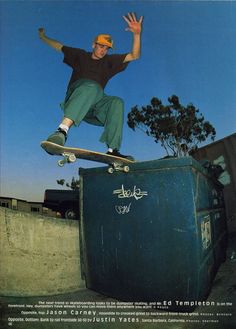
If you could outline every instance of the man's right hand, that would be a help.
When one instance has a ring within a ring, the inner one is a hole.
[[[61,51],[63,46],[61,43],[56,40],[54,40],[50,38],[45,35],[45,29],[42,27],[41,26],[38,30],[39,36],[41,40],[54,49],[58,51]]]
[[[41,38],[45,37],[45,29],[41,27],[41,28],[38,29],[40,39],[43,39]]]

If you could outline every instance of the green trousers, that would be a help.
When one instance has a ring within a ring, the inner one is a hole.
[[[124,103],[122,99],[118,97],[105,95],[101,86],[93,80],[81,79],[71,85],[67,92],[65,100],[61,105],[65,117],[72,120],[77,127],[83,120],[90,124],[104,127],[104,130],[100,138],[100,141],[106,144],[110,148],[119,150],[121,145],[124,116]]]

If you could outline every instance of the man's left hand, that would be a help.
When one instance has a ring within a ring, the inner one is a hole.
[[[127,22],[128,26],[126,29],[126,31],[129,31],[135,34],[140,34],[142,29],[142,25],[143,17],[142,15],[138,21],[134,13],[128,13],[127,16],[123,16],[124,20]]]

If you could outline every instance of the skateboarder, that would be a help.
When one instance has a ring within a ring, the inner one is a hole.
[[[69,82],[65,99],[61,106],[64,112],[64,117],[56,132],[50,135],[47,140],[63,146],[67,139],[68,132],[71,126],[79,126],[82,120],[94,125],[103,126],[104,130],[102,135],[100,141],[107,144],[108,149],[107,154],[113,155],[126,158],[131,156],[122,155],[119,151],[121,146],[123,125],[124,109],[124,104],[122,99],[116,96],[109,96],[104,93],[104,89],[108,81],[116,74],[126,69],[128,63],[140,57],[141,33],[143,16],[138,21],[134,13],[128,13],[127,16],[122,16],[129,26],[125,29],[133,33],[133,44],[130,53],[108,55],[109,48],[113,48],[113,41],[110,35],[106,34],[101,34],[97,35],[92,44],[92,53],[79,48],[74,48],[66,46],[61,43],[46,36],[44,28],[39,28],[39,36],[42,41],[56,50],[64,53],[64,63],[68,64],[72,69],[72,74]]]

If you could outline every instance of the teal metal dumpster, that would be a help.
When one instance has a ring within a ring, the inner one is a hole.
[[[177,309],[181,303],[204,300],[210,291],[212,281],[221,263],[225,259],[226,247],[226,222],[222,189],[222,185],[210,177],[205,169],[191,157],[184,157],[141,162],[132,164],[129,173],[116,172],[112,174],[107,173],[107,167],[103,167],[86,169],[80,168],[81,188],[80,210],[81,208],[80,234],[83,272],[87,288],[91,289],[108,296],[124,301],[137,301],[153,302],[169,301],[170,309]]]

